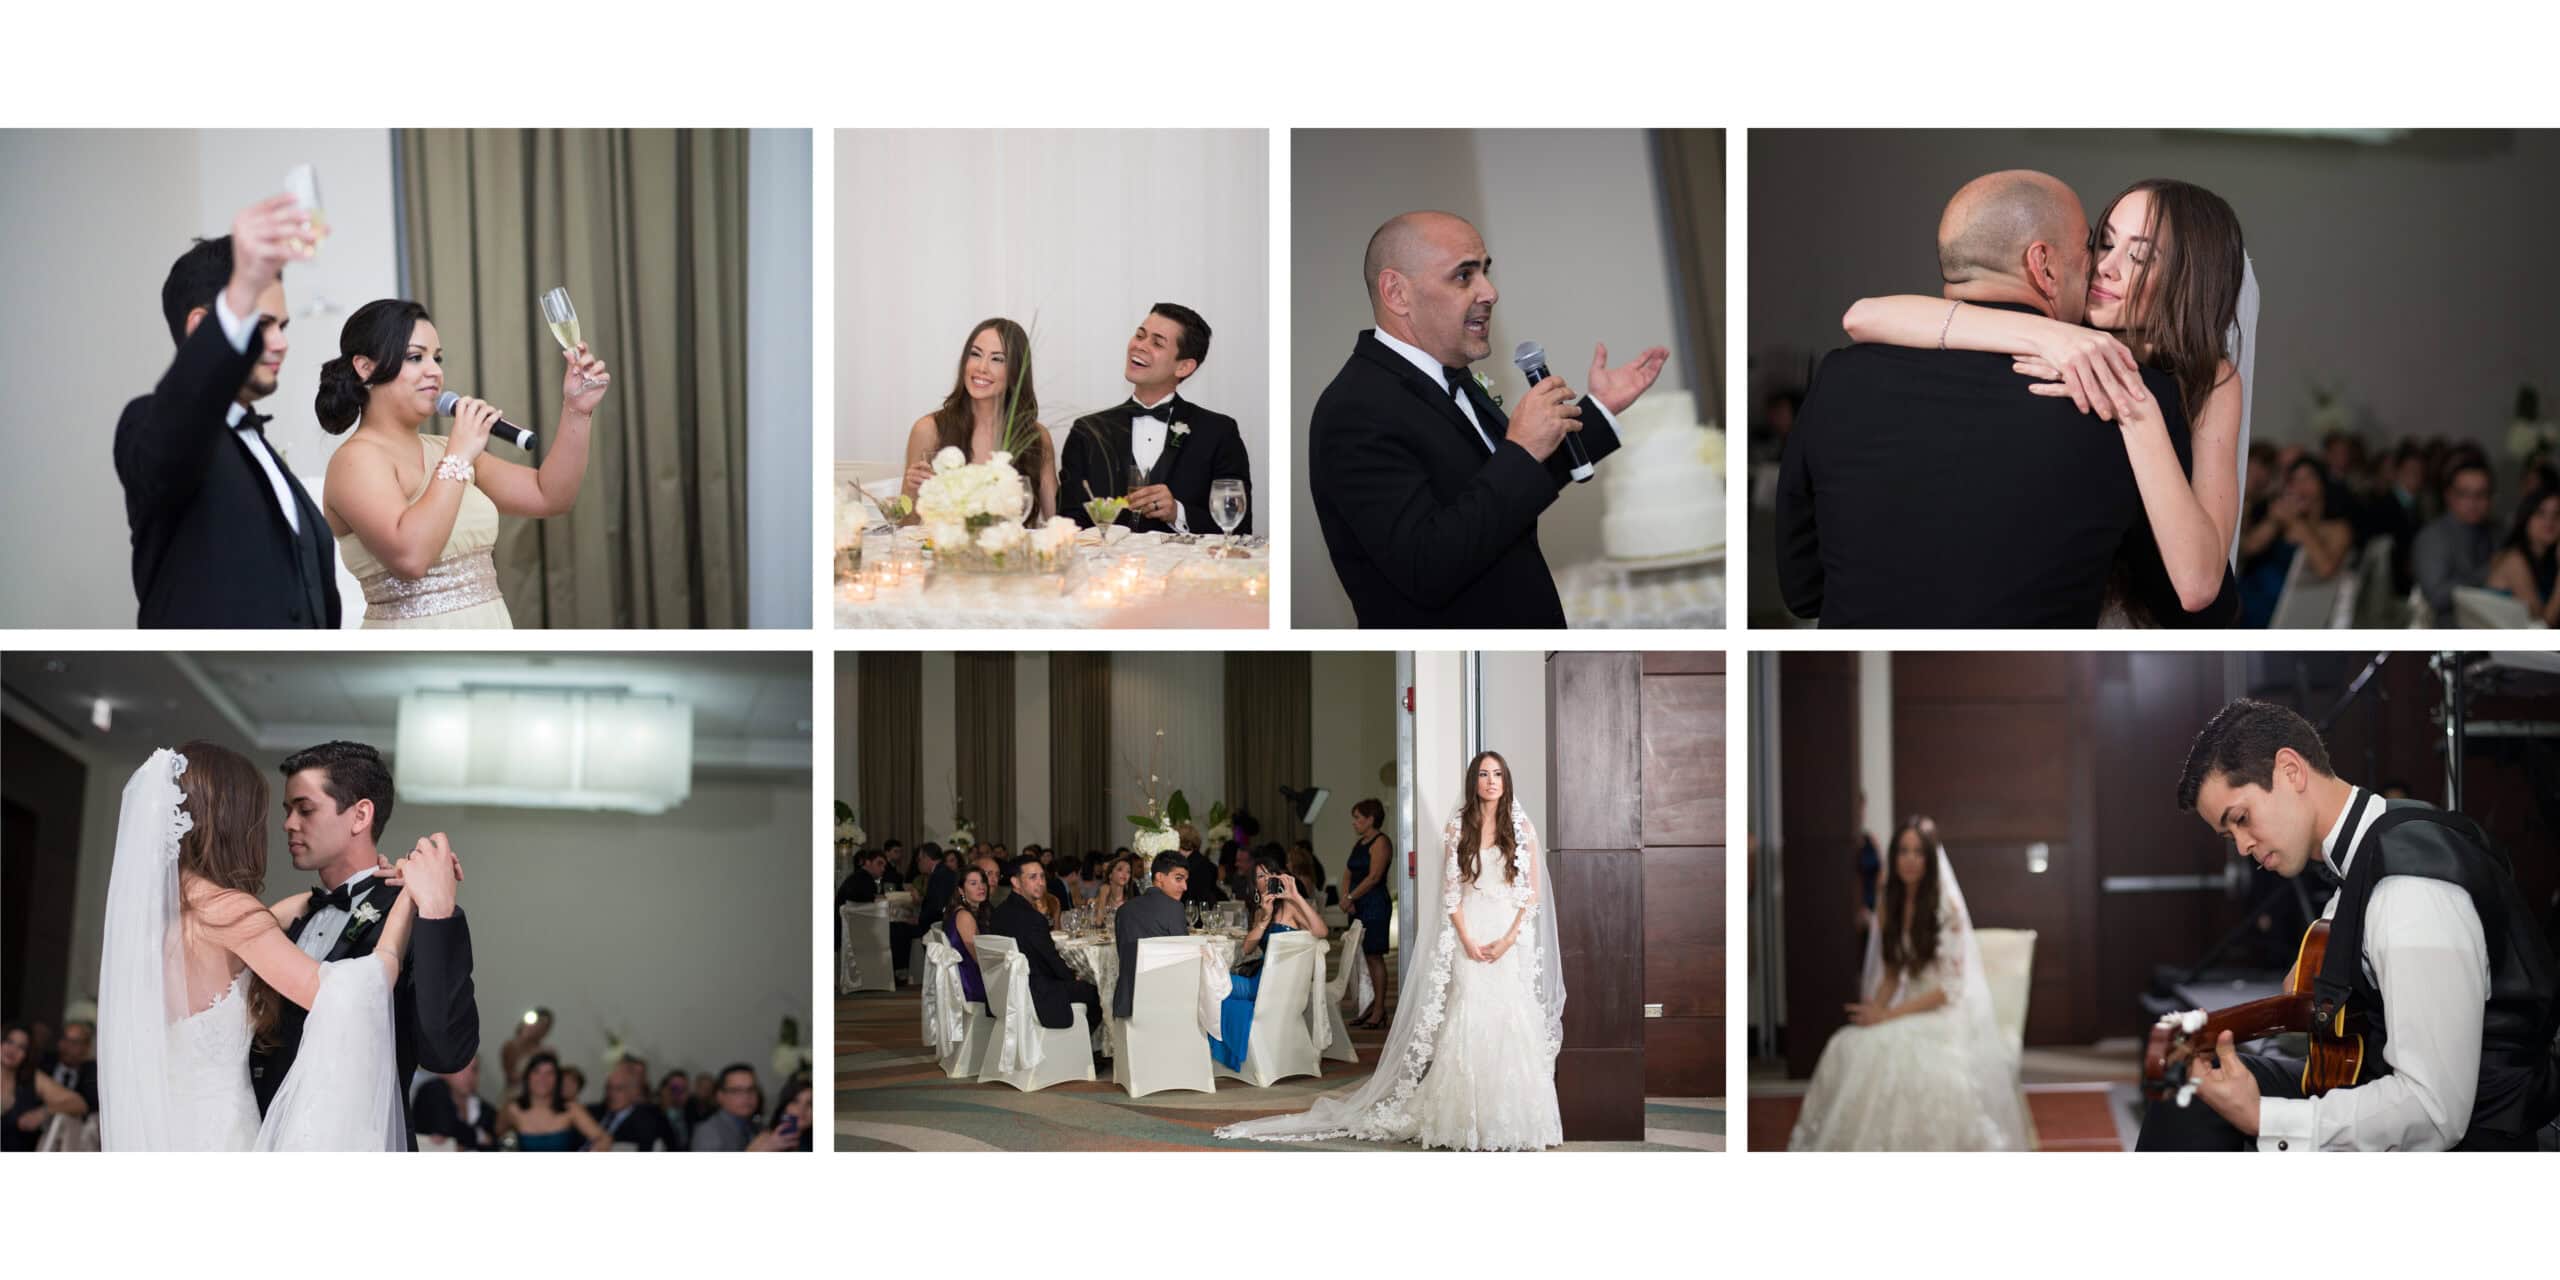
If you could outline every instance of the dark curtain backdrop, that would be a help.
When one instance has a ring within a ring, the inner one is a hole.
[[[1110,700],[1110,654],[1103,652],[1054,652],[1049,655],[1051,842],[1063,853],[1079,856],[1088,851],[1109,852],[1118,842],[1108,799]]]
[[[539,295],[557,285],[570,291],[587,345],[611,367],[614,382],[596,416],[585,478],[573,511],[548,520],[506,519],[495,555],[502,588],[517,627],[622,628],[730,628],[746,626],[746,130],[399,130],[396,145],[404,192],[404,249],[413,296],[435,317],[452,386],[495,403],[543,437],[556,428],[562,403],[563,360],[539,312]],[[493,445],[493,456],[531,461],[511,445]]]
[[[862,653],[856,657],[858,770],[857,789],[862,825],[874,844],[895,836],[912,848],[929,837],[921,810],[920,746],[919,731],[923,715],[921,654],[913,652]]]
[[[1015,767],[1016,717],[1014,668],[1016,653],[955,653],[956,791],[980,840],[1005,843],[1010,852],[1019,853],[1020,837],[1015,825]]]
[[[1224,715],[1226,742],[1225,794],[1230,806],[1245,809],[1261,822],[1261,841],[1277,841],[1285,846],[1308,833],[1278,792],[1281,785],[1303,788],[1311,783],[1311,665],[1308,653],[1228,653],[1225,658]]]
[[[1723,301],[1725,296],[1725,131],[1720,129],[1656,130],[1651,137],[1677,275],[1677,298],[1683,320],[1681,362],[1691,373],[1699,407],[1708,415],[1721,415],[1724,403]]]

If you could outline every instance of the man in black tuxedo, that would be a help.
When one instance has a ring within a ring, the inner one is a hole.
[[[1536,521],[1569,482],[1574,461],[1564,436],[1577,431],[1584,456],[1597,463],[1619,447],[1613,418],[1653,384],[1669,354],[1659,346],[1614,371],[1606,367],[1606,346],[1595,348],[1586,398],[1552,375],[1534,387],[1508,413],[1488,382],[1467,367],[1491,354],[1490,319],[1498,294],[1490,279],[1491,259],[1476,228],[1453,214],[1420,211],[1394,217],[1373,234],[1362,266],[1377,327],[1360,333],[1349,359],[1317,400],[1310,421],[1308,481],[1330,557],[1362,627],[1564,628],[1568,622],[1536,537]]]
[[[1023,854],[1010,860],[1006,877],[1012,891],[991,913],[991,931],[1013,940],[1030,965],[1029,983],[1035,1011],[1041,1026],[1053,1029],[1069,1027],[1073,1021],[1071,1006],[1079,1003],[1086,1007],[1088,1028],[1102,1025],[1099,992],[1092,982],[1079,979],[1056,949],[1047,917],[1033,905],[1045,891],[1045,874],[1035,857]]]
[[[2035,395],[2008,355],[1858,344],[1833,353],[1820,365],[1785,449],[1777,498],[1778,575],[1788,608],[1827,627],[2092,627],[2098,623],[2113,570],[2121,564],[2126,606],[2163,625],[2224,625],[2237,600],[2227,570],[2221,599],[2190,616],[2161,565],[2120,432],[2067,399]],[[2045,174],[2010,170],[1976,179],[1959,191],[1942,216],[1937,245],[1953,324],[1966,306],[2031,312],[2078,324],[2085,312],[2090,261],[2088,217],[2072,188]],[[2173,378],[2159,370],[2141,371],[2183,465],[2190,465],[2190,434]]]
[[[1060,511],[1086,527],[1093,523],[1084,506],[1088,498],[1128,497],[1129,505],[1119,520],[1140,532],[1219,533],[1210,505],[1212,482],[1222,479],[1238,480],[1247,486],[1247,510],[1234,533],[1250,534],[1252,518],[1250,458],[1235,420],[1181,398],[1176,389],[1206,360],[1211,327],[1194,310],[1174,303],[1158,303],[1141,322],[1125,351],[1123,375],[1133,388],[1133,399],[1075,421],[1061,450]]]
[[[163,286],[162,307],[178,353],[155,389],[125,406],[115,432],[114,463],[123,489],[133,550],[132,570],[142,627],[336,628],[340,622],[335,545],[324,516],[262,434],[267,419],[249,407],[276,390],[290,323],[280,276],[287,259],[309,256],[306,219],[290,196],[276,196],[240,211],[227,237],[200,242],[175,262]]]
[[[95,1023],[82,1020],[70,1020],[65,1023],[48,1061],[40,1064],[39,1069],[61,1087],[79,1096],[85,1105],[87,1114],[96,1114],[99,1107],[98,1075],[95,1057]]]
[[[430,874],[411,873],[405,887],[386,884],[379,875],[377,833],[390,817],[393,800],[391,776],[375,748],[353,742],[331,742],[294,754],[280,766],[287,781],[285,832],[294,867],[320,876],[310,908],[286,931],[289,941],[321,963],[371,954],[380,934],[380,924],[403,891],[416,895],[417,913],[394,995],[397,1075],[402,1094],[416,1066],[438,1073],[458,1072],[476,1058],[479,1031],[468,924],[454,897],[461,873],[443,833],[421,839],[414,853]],[[251,1050],[252,1084],[262,1115],[294,1063],[307,1014],[288,1002],[281,1009],[273,1047]]]
[[[1187,870],[1186,889],[1182,897],[1187,904],[1214,905],[1225,899],[1220,886],[1220,868],[1218,862],[1201,850],[1199,833],[1192,824],[1185,823],[1177,827],[1178,850],[1185,859]]]
[[[1180,937],[1188,934],[1188,921],[1183,905],[1189,877],[1189,863],[1179,851],[1156,854],[1151,871],[1152,888],[1120,906],[1115,912],[1113,926],[1121,976],[1113,997],[1113,1016],[1122,1020],[1132,1016],[1139,940],[1149,937]]]

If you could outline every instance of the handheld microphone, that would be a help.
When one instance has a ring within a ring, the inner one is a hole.
[[[500,417],[492,426],[491,433],[493,437],[507,441],[530,453],[534,450],[535,436],[530,431]],[[452,416],[461,398],[458,394],[448,390],[441,394],[436,403],[436,413],[440,416]]]
[[[1515,350],[1513,361],[1532,387],[1549,376],[1545,355],[1541,346],[1536,341],[1522,341]],[[1596,473],[1596,468],[1587,458],[1575,432],[1568,430],[1563,438],[1574,464],[1570,470],[1571,479],[1577,483],[1589,482]]]

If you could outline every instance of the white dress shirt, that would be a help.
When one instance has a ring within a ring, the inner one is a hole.
[[[299,509],[281,468],[259,432],[240,428],[239,423],[248,410],[235,400],[228,408],[227,422],[257,460],[270,482],[284,516],[295,532],[299,534]],[[213,312],[224,335],[236,351],[246,353],[255,329],[255,317],[243,320],[232,314],[223,295],[217,293]]]
[[[2363,970],[2383,996],[2388,1034],[2382,1055],[2394,1073],[2366,1084],[2308,1099],[2262,1098],[2257,1148],[2266,1151],[2351,1150],[2445,1150],[2458,1144],[2466,1132],[2477,1091],[2490,972],[2483,926],[2468,895],[2452,883],[2418,876],[2388,876],[2374,886],[2366,907]],[[2342,832],[2359,788],[2324,839],[2321,856],[2344,877],[2352,866],[2356,846],[2385,809],[2378,796],[2352,833]],[[2333,892],[2322,918],[2334,919],[2340,895]]]
[[[1170,393],[1152,406],[1138,400],[1139,410],[1132,418],[1132,452],[1141,476],[1150,473],[1167,444],[1170,425],[1160,416],[1149,416],[1173,400],[1178,393]],[[1177,532],[1188,533],[1187,512],[1177,499],[1175,517],[1171,523]]]
[[[1372,330],[1379,341],[1414,365],[1434,384],[1446,388],[1447,381],[1443,365],[1436,358],[1416,347],[1399,339],[1380,328]],[[1497,444],[1478,418],[1471,398],[1461,394],[1453,396],[1455,403],[1470,424],[1474,426],[1488,453],[1496,452]],[[1616,430],[1614,414],[1594,397],[1591,402],[1600,409],[1603,418],[1612,431]]]
[[[325,960],[345,931],[352,917],[350,911],[331,905],[325,905],[308,915],[297,944],[303,952],[316,960]],[[367,868],[350,877],[344,884],[351,896],[376,874],[375,869]]]

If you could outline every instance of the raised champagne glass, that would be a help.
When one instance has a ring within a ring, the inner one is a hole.
[[[304,218],[309,237],[308,241],[297,241],[295,248],[306,253],[314,251],[327,236],[329,229],[314,166],[308,163],[295,165],[284,178],[284,191],[293,198]]]
[[[574,305],[565,287],[554,287],[541,296],[540,307],[549,330],[564,353],[574,355],[581,342],[580,324]],[[592,389],[598,381],[582,374],[580,392]]]

